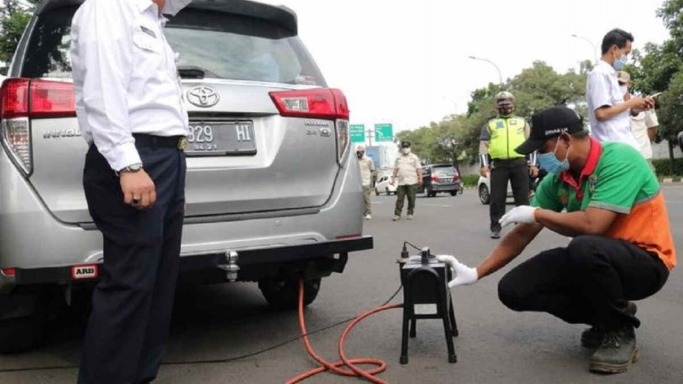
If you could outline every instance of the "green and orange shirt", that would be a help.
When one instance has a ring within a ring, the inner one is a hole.
[[[565,210],[568,212],[581,211],[591,207],[613,211],[619,214],[603,236],[626,240],[647,251],[656,253],[670,270],[676,266],[676,254],[665,201],[656,177],[641,154],[631,146],[620,143],[601,143],[591,137],[591,148],[587,161],[578,182],[567,171],[558,176],[550,175],[544,179],[536,192],[532,205],[557,212]]]

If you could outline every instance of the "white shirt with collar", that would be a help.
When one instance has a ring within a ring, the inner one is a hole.
[[[175,56],[163,33],[166,20],[159,13],[157,5],[150,0],[85,0],[73,18],[71,32],[71,52],[78,121],[84,138],[90,144],[94,143],[114,171],[141,162],[132,133],[140,133],[159,136],[186,136],[189,131],[188,116],[182,104],[182,92],[175,62]]]
[[[657,116],[655,110],[651,110],[642,112],[635,116],[631,116],[631,128],[635,138],[639,144],[639,149],[642,155],[648,160],[653,158],[653,152],[652,145],[648,132],[650,128],[658,127],[659,125]]]
[[[595,115],[595,111],[600,108],[606,106],[615,106],[625,103],[624,96],[618,83],[616,75],[616,70],[607,62],[600,60],[588,76],[586,92],[590,119],[591,133],[596,139],[602,142],[620,142],[630,145],[639,150],[639,146],[630,128],[630,111],[628,110],[610,119],[598,121]]]

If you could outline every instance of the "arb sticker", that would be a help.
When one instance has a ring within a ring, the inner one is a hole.
[[[82,266],[76,266],[72,267],[72,279],[85,279],[96,278],[98,275],[98,265],[84,265]]]

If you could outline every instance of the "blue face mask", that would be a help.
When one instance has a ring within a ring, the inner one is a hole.
[[[555,152],[551,153],[538,154],[537,159],[541,167],[547,171],[556,175],[558,175],[565,171],[569,170],[568,153],[568,149],[565,159],[561,162],[557,159],[556,154],[557,150],[560,141],[559,138],[554,151]]]
[[[620,58],[615,60],[615,61],[612,65],[615,70],[617,70],[617,71],[622,69],[624,65],[626,65],[628,61],[628,56],[625,54],[623,54]]]

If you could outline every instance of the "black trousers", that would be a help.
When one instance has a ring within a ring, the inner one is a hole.
[[[176,149],[160,147],[143,147],[138,143],[138,150],[146,171],[155,183],[157,202],[146,210],[141,211],[124,204],[119,179],[93,144],[86,157],[83,183],[90,213],[103,237],[104,258],[101,270],[101,278],[93,294],[93,305],[83,345],[78,384],[108,384],[149,383],[156,377],[163,355],[165,342],[169,330],[178,272],[185,199],[184,195],[186,166],[184,153]]]
[[[516,206],[525,205],[529,205],[530,179],[526,158],[518,158],[516,159],[496,159],[492,160],[491,174],[490,185],[491,183],[490,206],[490,218],[491,222],[490,227],[491,231],[501,231],[501,226],[499,221],[506,211],[506,203],[508,180],[511,184],[512,190]]]
[[[626,312],[627,301],[644,299],[659,291],[668,278],[669,272],[666,266],[656,254],[648,252],[624,240],[611,239],[599,236],[580,236],[573,239],[567,248],[556,248],[543,252],[514,268],[499,281],[498,291],[500,300],[509,308],[516,311],[526,311],[547,312],[569,323],[576,324],[586,324],[611,328],[627,325],[640,326],[640,320]]]

